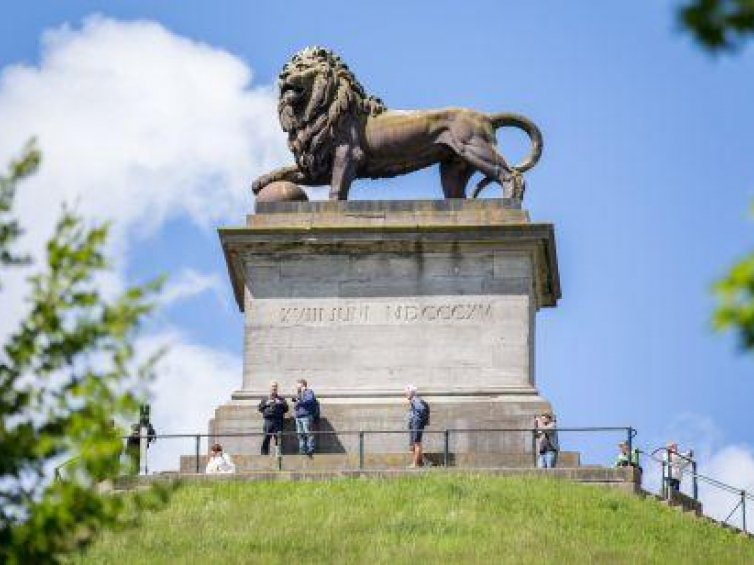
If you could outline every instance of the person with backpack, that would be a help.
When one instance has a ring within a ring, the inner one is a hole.
[[[308,382],[304,379],[300,379],[296,381],[296,395],[292,400],[295,407],[294,413],[297,433],[299,440],[299,453],[311,457],[315,450],[315,435],[313,432],[315,425],[319,422],[320,412],[319,403],[313,390],[308,387]]]
[[[261,448],[261,455],[269,455],[270,440],[274,437],[277,448],[282,448],[278,443],[277,434],[283,430],[284,416],[288,411],[289,407],[285,399],[278,394],[278,383],[274,381],[270,383],[270,396],[261,399],[257,410],[262,414],[264,420],[263,427],[264,437]]]
[[[409,449],[412,454],[412,462],[409,468],[416,468],[422,466],[432,466],[431,462],[424,459],[422,443],[424,428],[429,425],[430,417],[430,409],[429,404],[418,395],[417,387],[409,384],[406,388],[406,395],[409,405],[407,416],[409,431]]]

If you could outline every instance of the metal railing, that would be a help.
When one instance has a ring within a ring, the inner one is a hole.
[[[67,467],[80,459],[80,456],[77,455],[68,459],[61,464],[55,467],[54,472],[54,478],[57,482],[63,479],[62,471]]]
[[[571,433],[620,433],[631,449],[637,431],[631,426],[614,426],[612,427],[562,427],[543,430],[536,428],[468,428],[424,429],[423,434],[429,438],[440,436],[441,441],[440,458],[440,467],[452,467],[451,457],[453,440],[462,436],[478,438],[485,435],[498,435],[499,444],[511,436],[519,435],[519,447],[511,451],[520,452],[525,451],[524,444],[530,446],[533,467],[537,465],[537,434],[542,432]],[[278,470],[284,470],[283,462],[286,454],[282,448],[286,438],[297,438],[302,435],[295,431],[285,430],[269,434],[264,432],[233,432],[205,434],[201,433],[177,434],[159,434],[148,436],[153,440],[191,440],[193,444],[194,471],[198,473],[202,472],[202,442],[206,439],[207,448],[205,453],[209,451],[210,444],[223,440],[234,439],[258,439],[270,435],[275,441],[275,456]],[[405,428],[389,430],[337,430],[319,431],[313,430],[303,435],[312,435],[317,438],[332,437],[339,439],[352,438],[357,441],[356,450],[343,450],[339,453],[357,452],[358,469],[365,469],[365,457],[369,450],[366,446],[368,438],[376,436],[393,435],[405,436],[411,430]],[[141,439],[143,436],[124,436],[125,440]],[[502,449],[493,450],[485,449],[484,452],[506,452]],[[142,468],[148,469],[148,465],[145,461]]]
[[[736,496],[737,503],[722,522],[727,525],[739,509],[741,509],[741,529],[747,533],[747,500],[754,503],[754,494],[735,486],[723,482],[708,476],[698,473],[696,460],[674,451],[673,456],[678,456],[689,463],[690,470],[678,466],[678,471],[682,476],[689,476],[692,480],[692,496],[695,501],[699,501],[699,485],[700,481],[715,488]],[[668,481],[670,474],[670,468],[674,464],[665,458],[660,458],[655,455],[662,451],[669,452],[667,448],[661,447],[650,453],[640,450],[640,452],[662,466],[662,480],[661,493],[664,498],[669,500],[672,496]]]

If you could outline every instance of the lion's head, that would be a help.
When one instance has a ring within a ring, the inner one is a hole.
[[[379,98],[366,95],[362,86],[341,59],[330,50],[320,47],[308,47],[296,53],[279,74],[279,116],[282,128],[288,135],[288,144],[300,169],[313,179],[327,178],[332,164],[332,151],[340,132],[354,120],[361,120],[364,116],[377,115],[387,110],[384,104]]]

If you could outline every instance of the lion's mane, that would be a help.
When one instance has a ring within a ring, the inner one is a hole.
[[[298,52],[284,67],[279,76],[281,84],[292,75],[314,73],[314,81],[309,98],[301,107],[297,108],[285,102],[283,96],[279,98],[278,111],[282,128],[288,135],[288,145],[294,156],[298,167],[311,179],[326,179],[330,177],[333,158],[332,153],[338,139],[346,130],[367,117],[379,115],[388,109],[378,97],[367,96],[362,86],[348,67],[334,52],[321,47],[308,47]]]

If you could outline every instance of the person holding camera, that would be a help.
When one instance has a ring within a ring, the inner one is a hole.
[[[278,394],[278,383],[273,380],[270,384],[270,394],[267,398],[262,398],[257,409],[263,415],[263,431],[265,435],[262,443],[261,450],[261,455],[269,455],[270,440],[274,437],[276,446],[280,448],[278,443],[277,434],[283,430],[284,416],[288,411],[289,407],[285,399]]]
[[[559,446],[556,425],[556,419],[554,415],[550,413],[545,413],[535,419],[535,423],[538,454],[538,468],[556,468]]]
[[[300,379],[296,381],[296,395],[291,399],[295,406],[294,413],[297,433],[299,440],[299,453],[311,457],[315,450],[315,435],[312,431],[319,419],[320,414],[319,403],[313,391],[308,386],[306,379]]]

